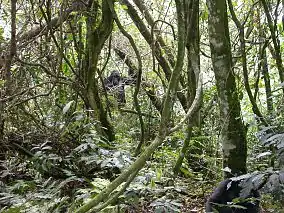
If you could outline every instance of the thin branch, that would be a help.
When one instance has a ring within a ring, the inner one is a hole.
[[[67,80],[67,79],[66,77],[58,76],[48,70],[48,68],[47,68],[43,65],[39,63],[34,63],[23,61],[22,59],[18,58],[16,58],[17,61],[24,65],[32,66],[37,67],[41,67],[39,68],[43,69],[44,72],[52,77],[57,78],[64,80]],[[68,80],[68,81],[72,81],[74,83],[71,79],[68,79]],[[67,85],[67,82],[66,83]]]
[[[111,104],[109,104],[110,102],[107,94],[107,90],[104,83],[104,78],[103,80],[102,74],[104,71],[107,65],[111,55],[111,43],[112,37],[110,34],[108,48],[108,52],[107,57],[103,66],[101,70],[98,69],[98,75],[101,82],[101,83],[103,90],[103,95],[105,96],[106,100],[106,108],[109,114],[109,117],[112,118],[112,116],[111,111],[109,105]]]
[[[36,89],[34,88],[40,87],[46,84],[53,83],[53,81],[46,81],[48,82],[41,83],[34,86],[26,89],[18,93],[14,94],[11,96],[0,99],[0,102],[5,102],[10,100],[16,97],[24,94],[30,91],[31,90]]]
[[[61,54],[61,55],[64,59],[66,63],[73,73],[77,78],[78,79],[83,83],[83,81],[79,75],[78,74],[73,67],[71,63],[64,53],[63,49],[62,49],[58,43],[56,38],[53,32],[52,27],[52,26],[48,20],[48,16],[47,15],[42,7],[43,6],[40,6],[40,10],[45,20],[48,24],[48,26],[50,30],[50,34],[58,50]],[[59,25],[60,27],[60,22]]]
[[[140,153],[142,145],[143,143],[144,145],[144,140],[145,130],[143,118],[141,114],[141,108],[138,100],[138,96],[140,88],[142,77],[142,62],[139,50],[138,49],[133,38],[132,37],[123,27],[120,22],[114,9],[114,8],[111,7],[111,4],[109,4],[111,8],[112,12],[114,16],[115,21],[118,27],[122,33],[129,41],[135,53],[136,57],[138,61],[138,75],[136,79],[136,85],[133,97],[135,107],[138,114],[139,122],[140,122],[141,134],[140,141],[136,149],[135,154],[136,156]]]
[[[154,28],[159,31],[161,30],[161,28],[159,29],[155,27],[153,27],[154,26],[156,25],[154,20],[150,13],[148,9],[143,2],[144,1],[138,0],[133,0],[133,1],[143,15],[145,15],[145,18],[147,22],[150,26],[152,26],[152,30]],[[166,43],[161,36],[157,36],[157,40],[160,44],[164,51],[172,67],[174,67],[175,63],[174,56],[170,50],[167,47]],[[169,25],[171,28],[174,35],[174,38],[176,38],[174,30],[172,25],[171,25],[165,21],[160,19],[158,19],[158,23],[160,21]],[[169,12],[167,11],[164,17],[165,18],[166,18],[166,14]],[[170,4],[169,2],[169,8],[170,6],[171,2]]]
[[[134,110],[124,108],[120,108],[122,109],[119,109],[119,111],[127,113],[136,114],[138,114],[138,112]],[[141,115],[145,117],[156,118],[156,119],[159,117],[155,116],[154,116],[150,114],[144,113],[142,111]]]
[[[261,0],[265,13],[268,23],[274,48],[276,64],[277,66],[280,79],[281,84],[283,81],[284,83],[284,67],[282,63],[281,48],[280,49],[279,39],[277,39],[276,34],[275,32],[277,28],[276,27],[273,23],[269,8],[268,7],[266,0]],[[283,91],[284,93],[284,88]]]
[[[154,21],[153,25],[151,26],[151,30],[152,40],[153,38],[154,32],[156,29],[156,27],[157,23],[161,22],[166,24],[171,27],[171,28],[173,35],[174,40],[176,40],[176,37],[173,25],[166,21],[162,20],[158,20]]]
[[[138,29],[141,34],[145,39],[150,47],[152,47],[153,41],[151,35],[151,34],[138,13],[131,3],[127,0],[120,0],[121,4],[128,6],[126,11],[129,15]],[[172,71],[172,67],[175,67],[176,62],[172,63],[170,57],[166,57],[166,56],[162,50],[163,48],[158,36],[157,41],[159,42],[155,42],[155,47],[153,50],[154,54],[162,69],[168,82],[170,81]],[[177,96],[181,104],[186,111],[187,108],[187,102],[186,98],[184,94],[180,92],[178,92]],[[180,81],[181,85],[183,85],[182,81]],[[178,91],[181,91],[180,87],[179,89],[178,87]],[[178,79],[180,80],[183,78]],[[169,60],[166,59],[169,58]]]
[[[24,103],[25,102],[29,101],[30,100],[38,98],[38,97],[49,96],[55,87],[56,85],[56,83],[54,83],[52,87],[48,92],[39,94],[28,98],[23,100],[19,102],[14,104],[13,106],[17,106]]]
[[[249,78],[247,64],[247,58],[245,42],[244,25],[240,23],[240,22],[237,17],[233,7],[232,1],[230,0],[228,0],[228,4],[230,12],[232,16],[232,18],[237,27],[239,31],[240,47],[241,54],[242,60],[242,65],[244,81],[244,85],[248,95],[250,101],[252,105],[252,109],[254,113],[258,118],[264,125],[267,125],[267,123],[262,114],[253,96],[249,83]]]
[[[202,97],[202,82],[203,80],[202,73],[200,73],[198,79],[198,86],[196,90],[196,94],[191,106],[190,107],[188,110],[188,111],[184,118],[174,127],[169,130],[169,132],[170,134],[182,128],[183,124],[188,120],[193,118],[196,112],[200,109],[201,105]]]
[[[72,16],[70,14],[74,11],[85,11],[87,7],[85,5],[83,1],[81,1],[75,0],[74,2],[73,0],[72,6],[65,11],[61,16],[56,17],[52,19],[51,19],[50,23],[40,26],[35,27],[33,28],[29,31],[22,34],[18,34],[17,36],[17,40],[22,42],[25,41],[32,39],[41,34],[44,34],[48,32],[48,25],[49,25],[54,29],[60,26],[60,22],[61,23],[65,21]]]

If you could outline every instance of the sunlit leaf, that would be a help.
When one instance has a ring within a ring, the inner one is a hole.
[[[66,114],[69,110],[71,106],[74,101],[73,100],[69,102],[64,106],[63,110],[63,114]]]

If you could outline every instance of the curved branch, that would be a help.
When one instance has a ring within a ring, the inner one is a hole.
[[[154,25],[155,27],[155,22],[153,18],[149,12],[148,8],[147,8],[143,2],[144,1],[138,0],[132,0],[139,9],[142,14],[145,15],[145,18],[148,24],[153,27]],[[174,56],[171,51],[167,48],[166,42],[164,40],[160,35],[159,37],[158,35],[157,40],[160,44],[164,51],[167,56],[168,59],[172,67],[174,67],[175,63]],[[174,33],[174,29],[173,28],[170,24],[165,21],[161,20],[157,20],[163,22],[171,26],[174,35],[174,39],[176,37]]]
[[[149,84],[143,80],[142,87],[144,91],[147,95],[158,112],[161,114],[162,110],[162,103],[160,99],[156,95],[154,89],[149,89]],[[138,71],[136,70],[138,70],[133,62],[124,52],[119,49],[115,48],[114,50],[115,52],[119,57],[129,68],[129,69],[133,70],[137,73]],[[127,81],[132,82],[136,80],[132,78],[134,77],[130,77],[130,80],[126,79],[126,83]],[[133,83],[130,83],[126,85],[129,85]]]
[[[121,4],[123,4],[127,6],[127,10],[126,11],[129,15],[138,29],[141,34],[145,39],[150,47],[152,47],[153,43],[153,41],[150,33],[147,27],[132,4],[127,0],[120,0]],[[167,60],[167,59],[163,53],[162,48],[160,48],[164,45],[162,45],[159,40],[158,42],[154,42],[155,47],[156,48],[152,49],[155,56],[160,66],[161,66],[167,80],[169,83],[172,74],[171,67],[174,67],[176,63],[173,64]],[[188,108],[187,107],[187,101],[185,96],[182,92],[178,92],[177,96],[180,102],[184,109]],[[182,91],[182,89],[178,88],[178,91]],[[183,84],[182,82],[179,83]]]
[[[103,65],[102,69],[100,71],[98,68],[98,75],[101,82],[101,83],[103,90],[103,94],[106,100],[106,108],[110,118],[112,118],[112,116],[111,111],[109,106],[110,104],[109,98],[108,98],[106,86],[105,86],[103,77],[102,76],[103,73],[107,65],[111,55],[111,35],[110,35],[108,47],[108,52],[107,57],[104,64]]]
[[[50,23],[40,26],[32,28],[31,30],[22,34],[18,34],[17,36],[17,40],[22,42],[28,40],[32,39],[41,34],[43,34],[47,32],[49,30],[48,25],[52,26],[51,27],[51,28],[55,28],[59,27],[61,23],[65,21],[69,18],[71,13],[74,11],[83,11],[87,8],[84,2],[80,0],[76,0],[71,4],[73,5],[69,8],[59,16],[52,19],[51,19]]]
[[[11,100],[16,97],[24,94],[30,91],[31,90],[36,89],[34,88],[40,87],[46,84],[53,83],[53,81],[46,81],[48,82],[44,82],[36,85],[32,87],[30,87],[20,92],[4,98],[0,98],[0,102],[5,102]]]
[[[71,80],[66,78],[67,77],[62,76],[58,76],[48,70],[48,68],[43,65],[39,63],[33,63],[24,61],[21,59],[17,57],[16,60],[22,64],[25,65],[36,67],[40,67],[46,74],[51,76],[52,77],[64,80],[72,81],[70,82],[74,83],[75,83],[75,82]]]
[[[126,113],[134,114],[138,114],[138,112],[134,110],[124,108],[120,108],[119,111]],[[155,116],[150,114],[145,113],[141,113],[141,115],[145,117],[148,117],[156,119],[159,118]]]
[[[231,0],[228,0],[228,4],[230,12],[232,16],[232,18],[239,31],[240,44],[240,48],[242,61],[242,65],[244,80],[244,85],[248,95],[250,101],[252,105],[252,109],[254,113],[264,125],[267,125],[267,123],[264,118],[258,107],[258,106],[254,98],[249,84],[249,80],[247,64],[247,59],[245,42],[244,25],[240,23],[240,22],[237,17],[234,10],[233,5]]]
[[[152,40],[153,38],[153,34],[155,33],[153,33],[155,29],[157,23],[160,22],[164,23],[171,27],[171,28],[173,35],[174,40],[176,40],[176,37],[173,25],[166,21],[158,19],[159,20],[156,20],[153,24],[151,28]]]
[[[13,105],[13,106],[17,106],[23,103],[36,98],[45,96],[49,96],[55,87],[56,85],[56,83],[54,83],[50,90],[49,90],[45,93],[43,93],[30,97],[27,98]]]
[[[201,72],[199,75],[198,84],[198,86],[196,90],[196,94],[191,106],[190,107],[185,117],[174,127],[169,130],[169,132],[170,134],[180,129],[186,121],[192,118],[193,118],[194,114],[199,110],[201,106],[202,96],[202,83],[203,79],[202,74]]]
[[[122,33],[129,41],[134,51],[138,61],[138,75],[136,79],[136,85],[133,97],[136,110],[138,114],[139,122],[140,122],[141,134],[140,141],[135,151],[135,155],[137,156],[140,153],[142,145],[144,144],[144,138],[145,130],[143,118],[141,112],[141,108],[138,99],[138,95],[140,88],[142,76],[142,62],[140,53],[131,35],[125,30],[121,24],[113,7],[111,7],[111,4],[109,4],[111,9],[114,16],[115,21],[118,27]],[[109,1],[111,0],[107,0]]]
[[[279,39],[277,39],[276,34],[275,32],[277,28],[276,27],[273,23],[271,15],[267,4],[266,0],[261,0],[265,13],[268,23],[274,48],[275,52],[275,58],[281,83],[283,83],[284,81],[284,67],[282,61],[281,53],[281,49],[279,41]],[[284,93],[284,88],[283,91]]]

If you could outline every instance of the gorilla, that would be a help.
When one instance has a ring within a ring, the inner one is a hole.
[[[120,82],[121,78],[120,74],[117,70],[113,70],[115,71],[112,71],[110,75],[104,80],[104,84],[107,90],[109,90],[113,88],[118,86]]]
[[[117,98],[118,103],[123,104],[127,103],[126,102],[125,96],[124,83],[121,77],[119,72],[117,70],[113,70],[110,75],[105,79],[104,80],[104,85],[107,91],[116,90],[117,90],[118,95]]]
[[[234,181],[230,179],[225,179],[227,180],[222,181],[214,191],[207,201],[206,204],[206,213],[212,212],[227,213],[259,213],[260,211],[259,203],[260,197],[258,190],[252,190],[250,191],[248,196],[244,197],[241,196],[242,187],[240,186],[241,180],[235,181]],[[230,206],[234,200],[235,199],[239,201],[240,202],[234,203]]]

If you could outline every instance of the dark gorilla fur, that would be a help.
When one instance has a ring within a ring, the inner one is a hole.
[[[113,88],[114,87],[118,86],[121,78],[120,75],[121,74],[117,71],[115,70],[111,72],[110,76],[109,76],[104,80],[104,84],[107,90],[109,90]]]
[[[214,191],[210,197],[207,201],[206,206],[206,212],[233,213],[259,213],[260,211],[259,203],[260,195],[258,191],[259,190],[251,190],[250,194],[246,197],[244,198],[245,200],[239,203],[236,203],[236,205],[244,207],[245,208],[237,208],[231,207],[227,204],[231,202],[236,198],[239,198],[242,187],[238,184],[242,181],[234,181],[230,179],[225,179],[227,180],[222,181]],[[250,198],[254,198],[256,199],[247,200]],[[215,205],[217,204],[221,204],[221,206],[219,205]],[[223,205],[227,205],[228,206],[223,206]]]
[[[107,91],[108,91],[112,89],[116,89],[118,93],[118,95],[117,99],[119,103],[125,104],[126,102],[125,96],[124,83],[123,84],[122,79],[119,72],[116,70],[115,70],[104,80],[104,84]]]

